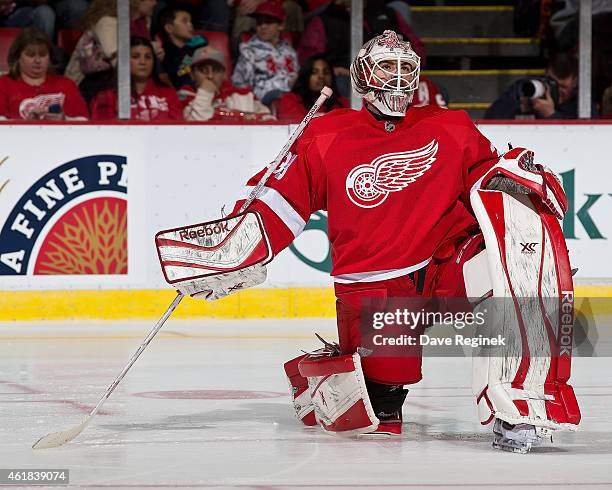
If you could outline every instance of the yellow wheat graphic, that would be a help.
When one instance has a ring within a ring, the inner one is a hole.
[[[80,213],[73,213],[73,223],[63,223],[62,231],[53,237],[49,244],[51,250],[45,253],[39,269],[39,274],[49,275],[70,274],[119,274],[127,272],[127,212],[121,212],[121,207],[119,203],[111,205],[105,200],[100,211],[98,203],[94,203],[91,215],[84,207]]]

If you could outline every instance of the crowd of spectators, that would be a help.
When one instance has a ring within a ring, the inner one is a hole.
[[[130,0],[130,28],[131,118],[142,120],[262,120],[275,119],[298,121],[305,115],[323,85],[331,85],[335,94],[320,110],[325,111],[349,106],[350,88],[350,0]],[[0,78],[0,117],[5,119],[56,120],[86,119],[99,120],[117,118],[117,0],[0,0],[0,27],[18,27],[23,28],[10,48],[7,74]],[[523,93],[524,82],[516,82],[491,106],[486,117],[495,118],[533,117],[538,118],[577,118],[577,66],[575,56],[576,1],[516,0],[516,12],[539,10],[538,20],[522,26],[520,16],[514,29],[546,38],[552,48],[546,76],[540,79],[546,90],[535,99]],[[409,2],[404,0],[367,0],[364,12],[364,40],[391,28],[410,41],[425,66],[425,47],[412,28]],[[612,113],[612,80],[609,59],[600,60],[597,54],[594,61],[599,76],[594,111],[606,116]],[[436,104],[446,108],[447,92],[423,75],[413,105]],[[612,0],[595,1],[594,31],[609,28]],[[58,33],[66,29],[76,31],[80,38],[68,53],[57,48]],[[209,42],[209,35],[216,32],[228,34],[230,51],[221,51]]]
[[[350,17],[348,0],[208,0],[189,0],[182,2],[147,0],[130,0],[130,28],[131,118],[141,120],[267,120],[276,118],[296,122],[304,116],[324,85],[332,86],[335,95],[321,108],[322,112],[349,106],[349,45]],[[108,120],[117,118],[117,0],[51,0],[19,1],[0,0],[0,25],[24,27],[11,47],[10,72],[0,79],[0,116],[7,118],[63,120],[76,119]],[[382,0],[370,0],[365,12],[364,33],[366,39],[390,29],[399,30],[424,55],[423,45],[409,26],[405,8],[389,6],[404,3],[398,0],[389,4]],[[424,79],[414,104],[445,103],[434,83]],[[81,33],[71,53],[62,52],[54,45],[60,29],[75,29]],[[210,44],[206,35],[218,30],[228,34],[230,51],[224,53]],[[35,56],[38,79],[32,79],[27,60]]]

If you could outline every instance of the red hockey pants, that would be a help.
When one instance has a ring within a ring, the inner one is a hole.
[[[402,346],[400,356],[391,355],[382,347],[378,349],[362,338],[365,328],[362,322],[362,315],[366,304],[368,310],[384,311],[388,304],[390,298],[416,298],[410,301],[410,307],[418,309],[421,304],[425,309],[430,297],[451,297],[462,298],[466,296],[462,270],[465,262],[482,250],[483,242],[481,234],[448,242],[437,250],[431,262],[423,269],[413,274],[383,281],[345,284],[335,283],[337,323],[340,346],[343,354],[350,354],[366,344],[373,349],[372,353],[362,358],[362,365],[366,379],[385,384],[412,384],[421,380],[422,348],[418,342],[413,346]],[[420,326],[409,334],[418,338],[425,328]],[[417,286],[420,282],[419,275],[425,273],[422,291]]]

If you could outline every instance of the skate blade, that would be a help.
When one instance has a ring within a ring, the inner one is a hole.
[[[526,454],[531,450],[531,445],[523,446],[514,446],[497,443],[493,442],[491,447],[502,451],[515,453],[520,454]]]
[[[379,428],[373,431],[365,433],[359,434],[359,438],[384,439],[391,439],[400,437],[402,432],[401,425],[396,426],[398,427],[393,426],[386,428]]]
[[[395,439],[400,438],[401,434],[392,433],[388,432],[369,432],[371,433],[366,433],[358,434],[359,439]]]

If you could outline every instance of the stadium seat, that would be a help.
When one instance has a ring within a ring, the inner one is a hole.
[[[0,28],[0,71],[3,74],[7,73],[9,68],[8,61],[8,55],[9,49],[14,40],[20,32],[22,30],[18,28]]]
[[[65,53],[68,58],[70,57],[76,46],[76,45],[82,34],[82,31],[76,30],[63,29],[58,31],[57,36],[57,43],[58,47],[62,49]]]
[[[227,34],[223,32],[205,31],[197,31],[193,34],[204,36],[208,41],[209,45],[217,49],[222,52],[225,58],[226,62],[226,69],[229,76],[231,76],[233,66],[231,54],[229,44],[229,39]]]

